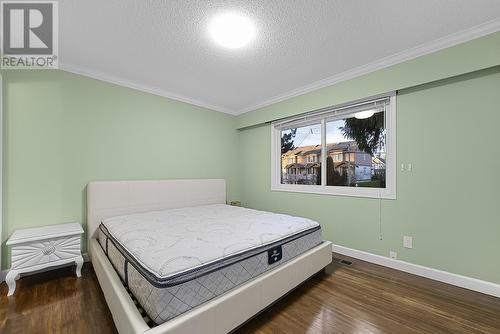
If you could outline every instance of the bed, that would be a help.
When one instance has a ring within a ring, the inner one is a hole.
[[[236,328],[331,262],[331,243],[322,241],[320,226],[312,220],[225,205],[225,180],[209,180],[110,181],[88,183],[87,192],[89,255],[119,333],[226,333]]]

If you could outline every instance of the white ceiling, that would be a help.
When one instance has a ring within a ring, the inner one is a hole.
[[[357,75],[500,29],[500,0],[317,0],[199,1],[177,0],[173,1],[101,0],[64,0],[59,2],[60,38],[60,62],[64,69],[229,113],[238,114]],[[242,11],[255,20],[258,30],[256,39],[250,46],[236,50],[224,49],[213,43],[207,33],[207,21],[216,14],[228,10]]]

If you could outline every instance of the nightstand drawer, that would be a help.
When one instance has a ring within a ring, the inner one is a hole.
[[[12,269],[19,269],[33,266],[73,258],[80,256],[81,238],[79,234],[75,236],[61,237],[43,240],[24,243],[12,246],[11,257],[12,255]]]

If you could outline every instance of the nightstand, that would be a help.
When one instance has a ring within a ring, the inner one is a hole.
[[[83,229],[79,223],[69,223],[17,230],[11,236],[5,244],[11,246],[11,268],[6,277],[6,282],[9,288],[8,293],[8,297],[14,293],[16,286],[16,281],[21,273],[31,272],[74,262],[77,264],[76,273],[77,277],[81,277],[81,268],[83,264],[83,259],[81,253],[81,236]]]

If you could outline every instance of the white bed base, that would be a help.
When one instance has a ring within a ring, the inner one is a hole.
[[[332,258],[331,243],[325,242],[288,262],[264,274],[173,319],[153,328],[146,324],[96,239],[96,233],[101,220],[110,216],[170,208],[209,204],[225,203],[225,180],[162,180],[160,181],[126,181],[94,182],[89,184],[87,190],[88,223],[87,228],[89,251],[96,274],[119,333],[124,334],[140,333],[155,334],[185,334],[198,333],[217,334],[228,333],[261,311],[330,263]]]

